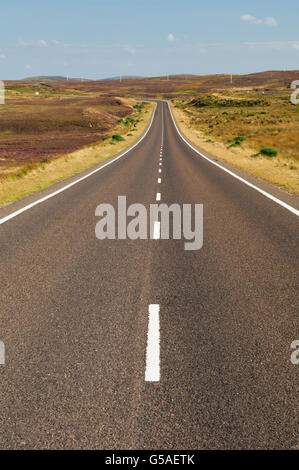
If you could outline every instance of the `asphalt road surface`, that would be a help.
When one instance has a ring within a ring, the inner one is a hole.
[[[185,143],[178,134],[166,103],[159,102],[149,132],[139,144],[123,156],[80,182],[9,219],[5,217],[76,180],[78,176],[0,210],[1,268],[0,339],[5,345],[5,365],[0,365],[0,449],[296,449],[296,366],[291,363],[291,344],[296,338],[298,251],[297,234],[298,216],[200,156]],[[95,235],[95,208],[103,202],[117,207],[118,195],[127,195],[127,204],[140,203],[148,207],[156,202],[158,192],[162,203],[204,204],[204,245],[199,251],[184,251],[184,240],[98,240]],[[246,179],[298,210],[298,201],[293,197],[263,182],[245,175]],[[147,366],[156,378],[152,382],[146,375]],[[155,315],[149,323],[150,308]],[[244,178],[244,172],[233,171]]]

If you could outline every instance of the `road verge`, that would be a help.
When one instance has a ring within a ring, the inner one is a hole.
[[[0,183],[0,206],[17,200],[27,195],[49,187],[53,184],[57,182],[65,179],[112,157],[128,148],[136,142],[143,134],[149,125],[156,104],[148,102],[144,106],[137,114],[138,119],[133,128],[127,127],[124,123],[125,119],[120,122],[117,127],[113,129],[112,135],[116,137],[95,143],[84,147],[69,154],[62,155],[58,156],[22,175],[12,178],[3,179]]]
[[[271,183],[294,194],[299,195],[298,172],[298,168],[288,166],[283,160],[278,158],[272,159],[260,156],[253,158],[254,151],[245,145],[230,148],[222,142],[214,140],[208,139],[205,133],[194,127],[188,115],[183,110],[172,103],[169,103],[173,114],[175,118],[177,125],[186,138],[193,144],[200,149],[207,152],[216,158],[229,163],[255,176]]]

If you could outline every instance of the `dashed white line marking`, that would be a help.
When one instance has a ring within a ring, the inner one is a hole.
[[[162,104],[162,138],[161,147],[163,147],[164,143],[164,107]]]
[[[156,240],[160,239],[160,223],[159,221],[155,221],[154,224],[153,239]]]
[[[160,201],[161,199],[161,193],[157,193],[156,196],[156,201]]]
[[[159,163],[159,166],[162,166],[162,163]]]
[[[161,173],[162,171],[162,169],[159,169],[158,172]]]
[[[147,345],[146,356],[146,360],[145,381],[150,382],[160,382],[160,323],[159,314],[160,308],[159,304],[149,304],[148,326]]]
[[[0,365],[5,365],[5,346],[3,341],[0,341]]]
[[[159,185],[161,182],[161,178],[158,178],[158,181],[157,181]]]

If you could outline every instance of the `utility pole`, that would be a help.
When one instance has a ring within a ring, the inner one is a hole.
[[[122,81],[122,75],[120,75],[120,84]]]
[[[231,73],[230,81],[232,85],[233,83],[233,75]]]

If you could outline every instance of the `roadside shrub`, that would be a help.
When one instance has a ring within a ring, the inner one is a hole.
[[[123,137],[119,134],[116,134],[112,135],[113,142],[114,141],[123,141],[125,140],[124,137]]]
[[[213,95],[204,95],[194,99],[189,103],[191,106],[200,107],[212,106],[213,107],[242,107],[265,106],[269,106],[268,102],[262,99],[246,99],[220,98]]]
[[[143,102],[144,103],[134,105],[133,108],[137,110],[138,110],[139,114],[141,112],[144,107],[145,103]]]
[[[125,118],[127,119],[121,119],[119,122],[123,124],[127,127],[131,127],[129,126],[134,123],[134,119],[130,117]]]
[[[234,137],[234,138],[229,140],[228,142],[231,144],[228,148],[234,147],[236,146],[240,146],[243,141],[247,139],[243,136],[236,136],[238,137]]]
[[[265,156],[272,157],[276,157],[278,152],[274,149],[269,147],[265,147],[260,150],[260,154],[264,155]]]

